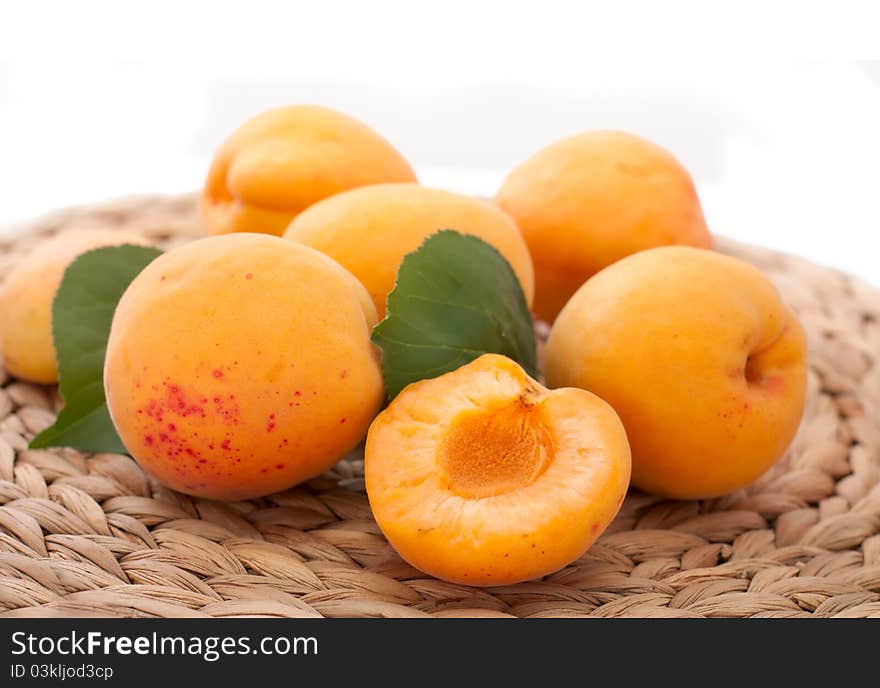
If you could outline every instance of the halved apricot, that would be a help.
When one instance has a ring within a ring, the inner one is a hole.
[[[613,409],[597,396],[579,389],[548,390],[527,375],[517,363],[503,356],[486,354],[453,372],[409,385],[373,422],[367,437],[365,460],[366,486],[374,516],[390,543],[406,561],[425,572],[448,581],[473,585],[503,585],[544,576],[580,557],[614,518],[626,493],[630,475],[630,451],[624,428]]]

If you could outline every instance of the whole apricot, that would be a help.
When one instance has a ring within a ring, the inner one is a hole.
[[[170,487],[195,496],[222,499],[246,499],[283,489],[323,472],[361,441],[384,396],[377,352],[369,340],[376,312],[361,283],[330,258],[303,245],[266,235],[243,233],[199,240],[171,250],[147,266],[125,290],[113,318],[105,362],[104,383],[110,416],[126,448],[143,468]]]
[[[533,269],[528,249],[514,222],[493,204],[473,197],[412,184],[381,184],[348,191],[315,204],[295,219],[283,236],[318,249],[332,257],[349,270],[365,285],[381,318],[385,313],[387,295],[394,287],[399,266],[404,256],[417,248],[432,234],[443,229],[452,229],[482,239],[496,248],[511,265],[521,284],[527,303],[531,304],[534,287]]]
[[[43,384],[58,382],[58,372],[52,332],[52,303],[67,267],[81,254],[100,247],[125,244],[143,245],[147,242],[137,234],[111,230],[83,230],[63,233],[42,242],[9,273],[0,292],[0,338],[5,368],[15,377]]]
[[[623,426],[612,408],[596,396],[579,389],[547,390],[526,374],[512,359],[487,353],[455,371],[407,386],[373,422],[366,441],[365,464],[366,486],[374,516],[390,543],[407,562],[427,573],[449,581],[473,585],[504,585],[543,576],[559,569],[583,554],[614,518],[626,494],[630,473],[630,452]]]
[[[417,180],[411,166],[391,144],[359,120],[329,109],[308,104],[274,109],[250,119],[229,137],[217,152],[210,168],[201,199],[200,209],[204,226],[209,235],[236,232],[259,232],[280,235],[298,213],[321,199],[352,188],[384,182],[408,182]]]
[[[679,162],[662,148],[630,134],[614,131],[597,131],[583,133],[552,144],[518,166],[508,176],[496,196],[496,202],[513,217],[523,233],[534,260],[536,283],[534,312],[543,319],[551,323],[570,297],[590,276],[619,259],[638,251],[660,246],[677,244],[708,248],[711,241],[692,179]]]
[[[546,375],[549,386],[577,386],[597,394],[611,404],[624,422],[633,452],[633,485],[647,491],[672,498],[703,498],[717,496],[748,485],[780,458],[796,432],[804,407],[806,379],[806,343],[802,326],[761,271],[739,260],[709,251],[685,247],[664,247],[635,254],[599,272],[579,289],[556,319],[546,346]]]

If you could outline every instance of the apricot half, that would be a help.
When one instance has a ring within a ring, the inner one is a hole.
[[[10,272],[0,292],[0,335],[4,364],[7,370],[18,378],[45,384],[58,382],[58,372],[52,330],[52,303],[67,267],[81,254],[100,247],[125,244],[146,244],[145,240],[136,234],[110,230],[84,230],[64,233],[41,243]]]
[[[267,235],[237,234],[199,240],[169,251],[146,267],[124,292],[113,318],[105,362],[104,381],[109,413],[125,446],[142,467],[170,487],[189,494],[218,499],[245,499],[283,489],[326,470],[362,439],[384,396],[377,352],[369,340],[376,312],[362,284],[330,258],[305,246]]]
[[[665,245],[677,244],[708,248],[711,242],[694,185],[688,173],[675,158],[659,146],[627,133],[615,131],[596,131],[583,133],[557,142],[542,150],[513,170],[497,193],[496,202],[513,217],[523,233],[534,260],[536,283],[534,311],[541,318],[551,323],[567,301],[586,279],[611,263],[638,251]]]
[[[611,522],[625,496],[630,475],[630,452],[623,426],[611,407],[593,394],[577,389],[547,390],[528,376],[516,362],[499,355],[487,354],[452,372],[407,386],[373,422],[367,437],[365,460],[366,485],[374,517],[391,544],[406,561],[425,572],[448,581],[473,585],[509,584],[549,574],[579,557]]]
[[[633,485],[647,491],[673,498],[701,498],[717,496],[748,485],[782,456],[798,427],[804,406],[806,379],[806,344],[803,329],[771,283],[759,270],[739,260],[710,251],[684,247],[665,247],[642,252],[624,259],[595,275],[572,297],[555,322],[546,346],[546,376],[550,387],[576,386],[594,392],[612,405],[624,422],[633,452]]]
[[[418,248],[425,239],[441,229],[451,229],[483,239],[501,253],[511,265],[519,280],[528,304],[532,302],[534,283],[533,270],[528,248],[514,222],[493,204],[473,197],[412,184],[380,184],[345,192],[315,204],[295,219],[284,236],[317,249],[331,256],[352,272],[366,287],[381,318],[385,313],[387,295],[394,287],[399,266],[405,255]]]
[[[249,120],[230,136],[217,152],[210,168],[201,199],[201,214],[206,231],[211,234],[235,232],[261,232],[280,235],[295,216],[316,201],[351,188],[383,182],[408,182],[417,180],[411,166],[391,144],[363,123],[344,114],[319,106],[299,105],[270,110]]]

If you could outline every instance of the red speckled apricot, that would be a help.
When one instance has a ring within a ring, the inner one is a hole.
[[[313,249],[269,235],[241,233],[206,239],[177,248],[154,261],[132,282],[120,301],[112,324],[105,365],[105,387],[110,414],[123,442],[137,462],[166,485],[186,493],[209,498],[245,499],[280,490],[325,471],[362,439],[384,396],[377,354],[369,339],[377,315],[364,287],[340,265]]]

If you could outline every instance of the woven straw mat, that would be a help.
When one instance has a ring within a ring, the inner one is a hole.
[[[612,526],[582,558],[542,580],[496,588],[473,588],[435,580],[402,562],[380,533],[363,490],[362,457],[355,452],[332,471],[300,487],[262,499],[222,504],[177,494],[150,480],[129,457],[109,454],[86,455],[70,449],[28,451],[28,439],[51,423],[60,403],[57,390],[17,381],[0,370],[0,616],[270,617],[504,617],[628,616],[725,617],[880,617],[880,364],[880,293],[850,277],[800,259],[719,239],[720,249],[757,265],[773,279],[805,324],[811,346],[808,400],[803,426],[784,459],[748,489],[722,498],[702,501],[671,501],[631,491]],[[113,226],[141,232],[167,247],[200,235],[193,197],[139,197],[96,207],[67,210],[33,224],[25,232],[0,239],[0,277],[40,238],[74,228]]]

